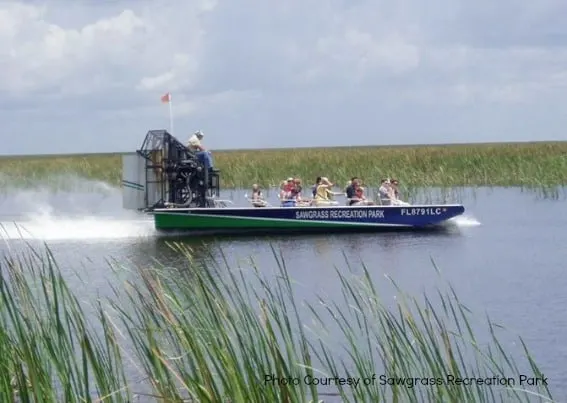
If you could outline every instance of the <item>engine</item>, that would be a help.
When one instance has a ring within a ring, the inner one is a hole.
[[[213,207],[213,202],[211,199],[213,195],[210,191],[215,189],[213,181],[213,175],[197,157],[193,154],[192,158],[179,161],[171,161],[164,167],[169,189],[167,200],[164,200],[164,206],[183,207]]]

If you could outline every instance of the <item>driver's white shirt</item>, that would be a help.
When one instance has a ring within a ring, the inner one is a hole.
[[[189,139],[187,145],[189,149],[196,151],[200,151],[201,142],[197,136],[198,135],[193,134]]]

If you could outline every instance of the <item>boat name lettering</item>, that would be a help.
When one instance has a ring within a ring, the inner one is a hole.
[[[401,215],[404,216],[420,216],[441,215],[442,213],[442,209],[438,207],[436,208],[402,208],[401,211]]]
[[[308,220],[333,219],[339,219],[343,218],[350,219],[383,218],[384,218],[384,210],[376,209],[351,210],[349,209],[331,209],[324,208],[316,210],[304,210],[296,212],[296,219]]]

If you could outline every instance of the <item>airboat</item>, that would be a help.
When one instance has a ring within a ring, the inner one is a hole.
[[[348,206],[333,205],[316,207],[308,205],[293,207],[283,207],[266,204],[259,206],[234,206],[233,201],[220,199],[220,173],[203,154],[191,151],[166,130],[149,130],[139,151],[122,155],[123,172],[122,181],[123,208],[130,210],[137,210],[153,216],[155,228],[161,232],[181,232],[188,235],[195,234],[241,234],[359,232],[407,229],[422,229],[440,226],[449,220],[464,213],[465,209],[461,204]]]

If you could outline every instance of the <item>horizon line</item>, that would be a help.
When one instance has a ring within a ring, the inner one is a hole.
[[[329,149],[346,148],[350,149],[365,148],[410,148],[433,147],[448,147],[471,146],[517,145],[529,145],[563,143],[567,143],[567,140],[532,140],[530,141],[509,141],[505,142],[501,141],[492,142],[440,143],[402,144],[380,145],[345,145],[323,146],[278,147],[268,148],[241,148],[219,149],[210,149],[211,152],[240,152],[263,151],[278,151],[316,149]],[[134,153],[137,150],[129,151],[82,152],[60,153],[36,154],[0,154],[0,158],[37,157],[69,157],[74,156],[117,155]]]

